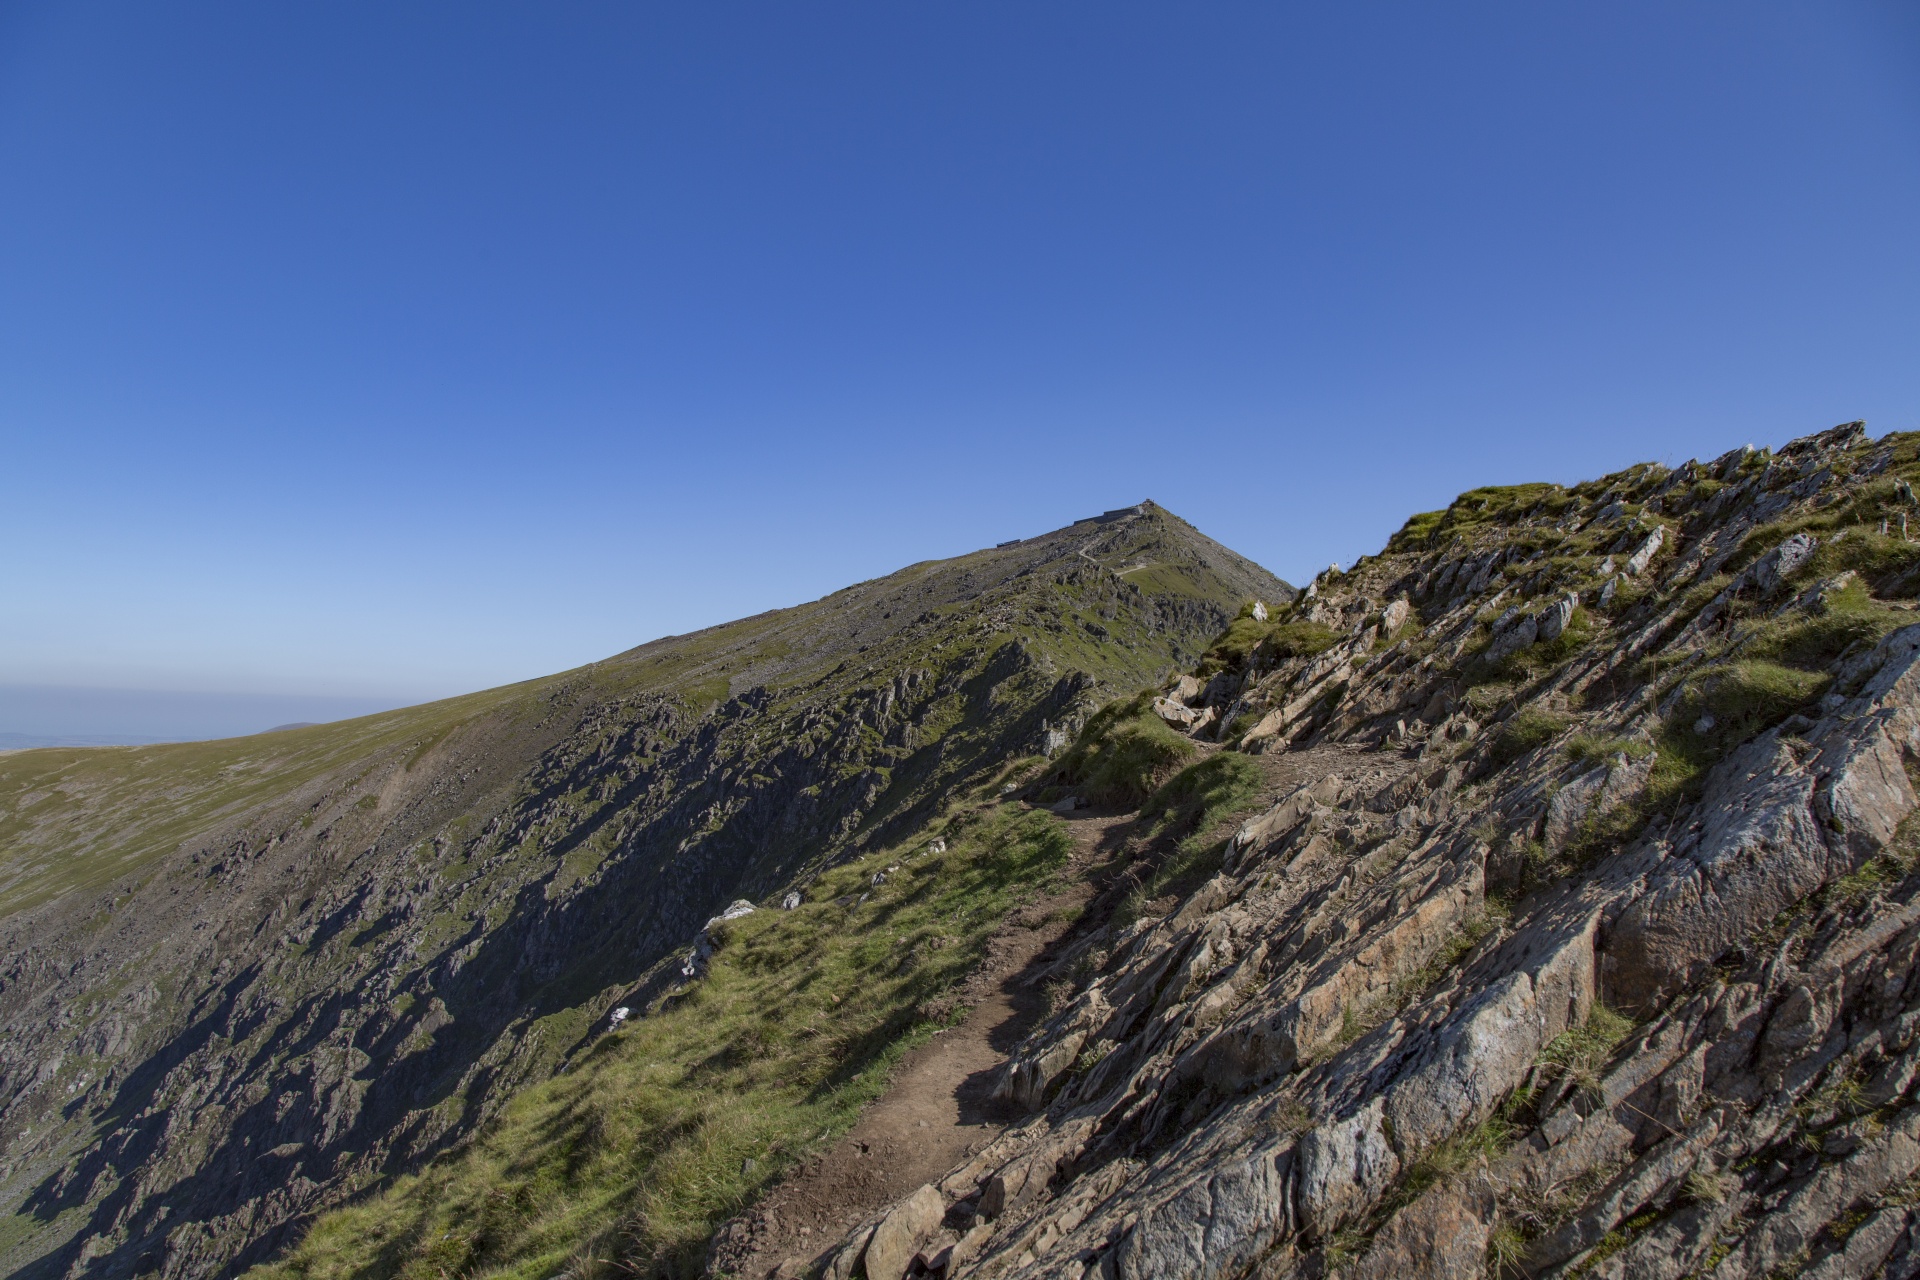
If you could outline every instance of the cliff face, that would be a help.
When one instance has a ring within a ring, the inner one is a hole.
[[[1239,618],[1193,675],[1167,686],[1153,710],[1218,760],[1283,752],[1298,763],[1295,781],[1202,852],[1150,849],[1057,965],[1062,1007],[1012,1054],[998,1087],[1033,1114],[914,1200],[867,1221],[820,1258],[827,1275],[850,1275],[872,1241],[913,1230],[948,1276],[1908,1276],[1920,1271],[1920,974],[1920,843],[1912,816],[1920,742],[1920,545],[1906,538],[1919,440],[1870,440],[1856,423],[1787,446],[1668,469],[1646,465],[1584,485],[1478,490],[1408,524],[1382,554],[1316,580],[1290,610]],[[1189,891],[1159,898],[1153,858],[1186,857]],[[1068,766],[1052,782],[1085,788],[1091,774]]]
[[[13,1275],[226,1275],[272,1253],[309,1216],[459,1143],[519,1085],[552,1075],[621,1002],[640,1002],[670,979],[706,920],[735,898],[759,899],[924,823],[947,795],[1021,758],[1058,749],[1097,702],[1192,659],[1246,599],[1287,600],[1290,588],[1148,503],[1041,537],[855,586],[816,603],[649,645],[566,675],[364,720],[180,747],[28,752],[0,758],[0,1185],[17,1208],[0,1243]]]

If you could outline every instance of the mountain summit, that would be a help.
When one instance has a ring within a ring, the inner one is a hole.
[[[1098,704],[1194,660],[1247,600],[1289,601],[1292,588],[1149,502],[956,559],[922,563],[807,604],[656,642],[562,675],[359,720],[207,743],[127,749],[30,751],[0,759],[0,1189],[18,1209],[0,1238],[1,1260],[15,1276],[226,1276],[272,1253],[308,1217],[462,1142],[516,1087],[562,1068],[611,1014],[670,987],[705,922],[735,900],[757,900],[921,826],[951,796],[1025,758],[1060,751]]]

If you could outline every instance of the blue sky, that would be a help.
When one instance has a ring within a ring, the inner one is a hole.
[[[1676,462],[1865,417],[1874,433],[1920,426],[1920,10],[1891,4],[874,4],[0,3],[0,683],[405,700],[517,680],[1150,496],[1288,578],[1374,550],[1404,518],[1475,484],[1584,477],[1649,457]]]

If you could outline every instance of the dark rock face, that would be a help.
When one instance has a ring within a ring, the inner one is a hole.
[[[990,552],[909,569],[802,607],[655,643],[566,676],[361,722],[117,757],[152,780],[92,786],[98,758],[9,757],[19,830],[0,929],[0,1184],[20,1207],[7,1265],[20,1276],[223,1276],[271,1254],[314,1213],[458,1143],[518,1085],[551,1072],[619,1007],[672,980],[703,923],[737,897],[773,903],[797,879],[924,819],[943,795],[1062,739],[1096,703],[1194,657],[1246,599],[1287,600],[1287,586],[1148,503]],[[208,816],[135,857],[125,835],[179,820],[190,791]],[[61,881],[62,858],[98,874]],[[51,818],[31,805],[62,796]]]
[[[991,1228],[956,1276],[1911,1276],[1920,1270],[1920,777],[1920,549],[1897,532],[1920,456],[1912,436],[1871,441],[1852,423],[1769,454],[1746,451],[1672,471],[1644,466],[1582,487],[1482,490],[1410,523],[1381,556],[1317,580],[1265,641],[1228,663],[1230,679],[1174,686],[1171,703],[1234,709],[1190,723],[1247,751],[1299,751],[1322,771],[1242,827],[1212,881],[1166,912],[1089,929],[1058,971],[1077,976],[1073,997],[1011,1056],[1001,1094],[1034,1114],[938,1184],[946,1202]],[[1402,603],[1419,614],[1417,635],[1382,625]],[[1339,636],[1299,653],[1307,621]]]

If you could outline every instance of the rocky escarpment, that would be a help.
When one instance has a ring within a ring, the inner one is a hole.
[[[705,921],[735,898],[763,899],[924,822],[950,794],[1067,740],[1090,705],[1195,656],[1245,598],[1287,599],[1289,588],[1149,503],[977,555],[915,567],[807,605],[648,645],[564,676],[377,718],[208,745],[11,755],[0,770],[5,857],[0,876],[0,1185],[17,1209],[0,1240],[8,1270],[23,1276],[224,1276],[270,1254],[314,1214],[463,1142],[519,1085],[552,1075],[618,1007],[674,972]]]
[[[1477,491],[1408,524],[1381,555],[1319,577],[1291,610],[1249,611],[1154,706],[1166,724],[1229,752],[1303,752],[1330,764],[1213,847],[1217,870],[1185,898],[1153,904],[1113,896],[1059,965],[1063,1007],[1011,1055],[999,1087],[1032,1115],[915,1199],[880,1214],[817,1259],[823,1274],[895,1280],[911,1234],[921,1269],[957,1276],[1914,1276],[1920,1268],[1920,858],[1913,773],[1920,758],[1920,547],[1905,537],[1918,467],[1912,436],[1872,441],[1853,423],[1770,452],[1746,450],[1672,470],[1647,465],[1570,489],[1544,485]]]

